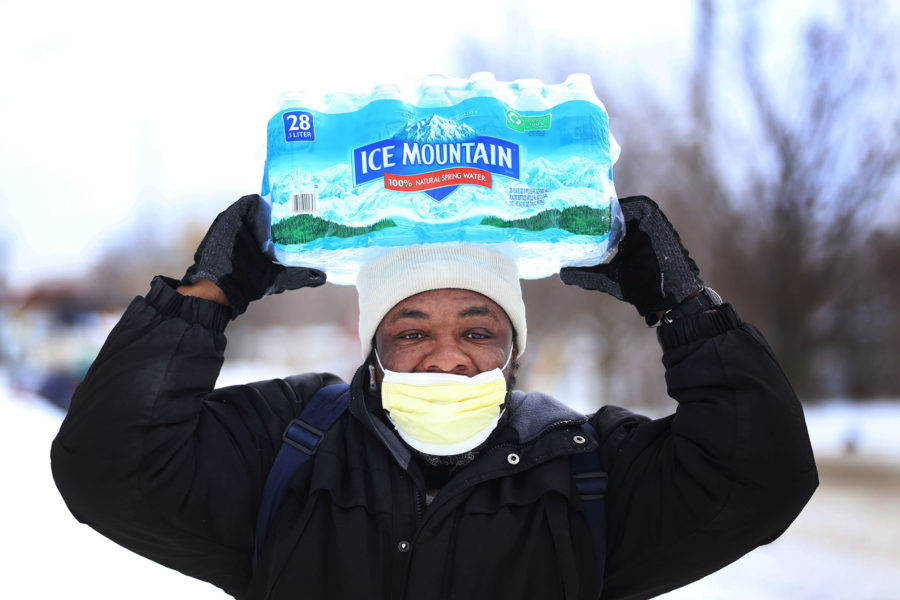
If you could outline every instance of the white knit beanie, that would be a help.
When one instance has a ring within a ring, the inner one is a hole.
[[[449,288],[463,289],[477,292],[493,300],[506,312],[517,334],[518,355],[524,352],[527,334],[525,311],[516,263],[505,255],[479,246],[463,245],[442,246],[436,245],[404,247],[389,251],[362,267],[356,281],[359,300],[359,332],[364,360],[370,354],[375,331],[386,314],[402,300],[425,291]]]

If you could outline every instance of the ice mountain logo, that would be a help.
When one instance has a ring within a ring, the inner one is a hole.
[[[404,192],[423,192],[440,202],[461,185],[475,185],[492,188],[492,175],[499,175],[519,180],[520,170],[518,145],[502,139],[479,135],[471,127],[437,115],[409,123],[396,132],[392,137],[353,150],[353,165],[354,187],[382,178],[385,189]]]

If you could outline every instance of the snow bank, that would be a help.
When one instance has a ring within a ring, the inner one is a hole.
[[[0,372],[0,454],[3,460],[4,492],[0,500],[0,526],[5,546],[3,598],[66,598],[70,600],[102,600],[106,599],[157,600],[161,598],[224,599],[226,595],[212,586],[186,577],[125,550],[76,521],[68,511],[52,480],[49,457],[50,445],[58,430],[63,416],[61,412],[39,397],[11,388]]]
[[[852,447],[858,452],[894,461],[900,462],[900,400],[883,400],[874,402],[854,403],[844,400],[834,400],[822,404],[806,407],[805,412],[813,448],[816,454],[839,454]]]

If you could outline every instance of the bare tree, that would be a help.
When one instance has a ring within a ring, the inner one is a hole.
[[[837,0],[838,18],[809,17],[798,40],[774,40],[761,24],[776,6],[761,2],[739,5],[711,0],[697,0],[694,67],[684,87],[685,111],[663,90],[624,90],[603,79],[601,64],[585,69],[585,57],[568,44],[545,48],[540,73],[528,72],[530,47],[535,44],[533,27],[495,53],[491,43],[474,39],[464,40],[463,70],[494,70],[500,77],[537,76],[561,79],[576,64],[590,73],[611,114],[617,135],[625,141],[622,158],[616,168],[616,186],[621,196],[642,192],[658,198],[700,265],[703,277],[736,303],[741,315],[762,327],[802,397],[811,399],[830,394],[900,393],[892,368],[872,359],[861,368],[858,349],[881,356],[896,345],[878,324],[895,323],[883,312],[896,297],[885,273],[894,232],[876,233],[877,217],[895,205],[900,161],[900,111],[889,99],[896,96],[889,31],[881,5]],[[551,332],[567,319],[613,335],[616,341],[598,355],[598,368],[614,389],[640,389],[643,372],[628,367],[634,356],[650,357],[650,335],[622,325],[622,314],[601,300],[564,296],[570,312],[559,315],[560,292],[550,284],[528,285],[530,315],[540,315],[537,327]],[[778,46],[796,50],[773,64],[764,50]],[[859,290],[873,295],[860,303]]]
[[[869,284],[864,278],[873,275],[858,267],[874,217],[883,207],[900,167],[900,144],[887,131],[900,132],[900,110],[876,114],[868,107],[889,91],[891,76],[872,7],[846,1],[840,3],[842,18],[831,24],[814,20],[805,27],[801,79],[787,103],[774,87],[785,84],[765,72],[761,50],[764,40],[760,25],[763,3],[748,5],[741,15],[740,45],[737,51],[741,76],[760,133],[752,137],[754,162],[742,150],[718,155],[711,162],[720,172],[736,161],[748,165],[741,175],[742,185],[710,186],[717,197],[724,189],[731,215],[720,202],[724,235],[715,240],[719,255],[729,258],[714,265],[716,277],[739,295],[748,315],[762,326],[798,390],[808,398],[835,391],[818,367],[823,355],[861,332],[849,332],[848,298]],[[708,136],[704,146],[715,147],[708,115],[698,115],[695,126],[698,133]],[[713,53],[698,47],[696,72],[708,72]],[[714,20],[711,0],[700,0],[700,23]],[[699,92],[711,97],[713,86],[708,85]],[[844,388],[844,394],[862,391]]]
[[[804,28],[802,62],[791,76],[772,74],[760,49],[769,41],[760,26],[766,4],[758,2],[730,12],[712,0],[698,0],[694,67],[687,90],[690,126],[681,133],[664,124],[675,119],[673,112],[660,103],[650,104],[653,127],[626,131],[632,143],[662,145],[663,150],[634,154],[616,170],[619,190],[635,180],[665,200],[670,217],[697,258],[704,278],[737,304],[742,316],[762,327],[802,397],[813,399],[832,394],[867,396],[874,392],[873,381],[884,381],[879,393],[899,393],[900,386],[887,385],[894,370],[875,359],[859,366],[860,345],[881,356],[891,343],[877,324],[892,321],[885,313],[892,293],[883,284],[891,279],[882,271],[888,260],[875,261],[875,249],[888,247],[889,234],[873,235],[887,207],[897,205],[896,193],[900,163],[900,109],[882,101],[896,91],[891,66],[893,48],[879,32],[877,6],[841,2],[841,19],[809,21]],[[738,23],[737,46],[729,46],[718,28],[726,16]],[[732,114],[751,115],[753,125],[749,128]],[[872,294],[860,302],[860,289]],[[721,90],[729,90],[727,104]]]

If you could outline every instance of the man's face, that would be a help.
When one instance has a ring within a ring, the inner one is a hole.
[[[382,363],[386,369],[398,372],[437,372],[471,376],[503,366],[513,344],[513,327],[504,310],[490,299],[476,292],[458,289],[439,289],[421,293],[404,300],[392,308],[378,326],[375,336],[375,346]],[[516,359],[515,352],[504,373],[507,377]],[[382,370],[376,369],[376,380],[380,385],[383,375]]]

